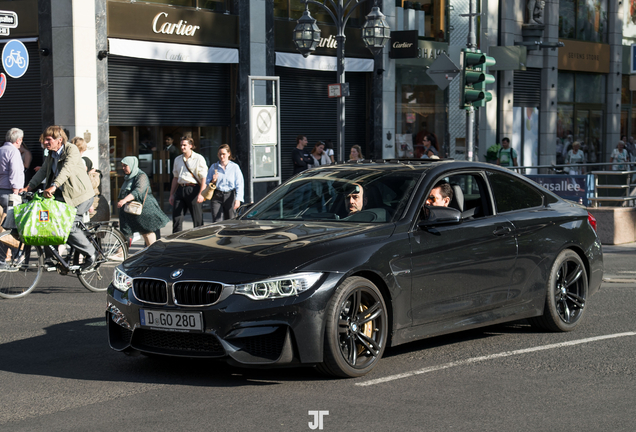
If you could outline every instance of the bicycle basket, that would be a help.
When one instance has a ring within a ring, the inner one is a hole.
[[[24,204],[19,205],[14,208],[15,220],[21,237],[24,244],[37,246],[65,244],[67,240],[75,218],[76,212],[75,208],[64,203],[51,199],[44,199],[38,195],[35,195],[32,200]]]

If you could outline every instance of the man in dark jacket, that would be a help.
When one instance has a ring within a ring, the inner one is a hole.
[[[304,150],[308,142],[307,138],[303,135],[299,135],[297,138],[297,143],[296,148],[292,150],[292,159],[294,166],[294,175],[299,173],[313,166],[313,159],[309,153],[305,150]]]

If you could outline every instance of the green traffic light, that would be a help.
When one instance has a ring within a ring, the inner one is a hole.
[[[495,82],[495,76],[485,73],[485,67],[492,66],[496,63],[495,59],[478,51],[463,51],[462,79],[460,101],[460,108],[475,107],[485,106],[486,103],[492,100],[492,93],[486,91],[486,85],[491,84]]]

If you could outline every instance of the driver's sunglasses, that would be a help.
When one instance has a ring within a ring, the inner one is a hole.
[[[427,202],[435,203],[434,202],[436,201],[436,197],[432,195],[431,195],[427,198]]]

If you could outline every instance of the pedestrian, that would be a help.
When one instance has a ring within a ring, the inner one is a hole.
[[[23,131],[17,128],[12,128],[6,134],[4,143],[0,150],[0,232],[3,231],[2,224],[3,220],[6,216],[9,202],[9,195],[16,194],[24,187],[24,167],[19,150],[23,137]],[[15,239],[6,239],[13,244]],[[2,261],[1,266],[4,262],[4,253],[2,253]]]
[[[162,211],[152,193],[150,182],[146,174],[138,168],[139,163],[137,157],[131,156],[121,159],[122,166],[125,176],[118,198],[117,207],[121,209],[119,214],[120,230],[125,237],[130,239],[136,231],[143,237],[146,246],[153,244],[157,239],[155,232],[161,229],[169,222],[169,218]],[[128,202],[136,201],[142,204],[142,209],[139,215],[128,213],[123,209]]]
[[[327,165],[331,164],[331,160],[327,154],[325,150],[325,143],[322,141],[318,141],[314,146],[312,150],[311,154],[313,161],[313,165],[314,167],[323,165]]]
[[[613,151],[611,155],[610,162],[620,162],[622,163],[630,161],[629,153],[625,147],[625,143],[621,140],[622,141],[618,141],[617,146]],[[618,171],[623,171],[627,170],[627,165],[622,164],[620,165],[613,165],[611,170]]]
[[[204,180],[208,170],[206,161],[203,156],[193,151],[195,147],[193,139],[189,137],[181,137],[180,144],[182,154],[175,158],[173,172],[174,177],[172,181],[169,203],[173,206],[173,233],[181,231],[185,214],[189,211],[193,220],[193,226],[196,227],[203,225],[203,221],[202,204],[204,199],[201,193],[206,185]]]
[[[350,151],[349,161],[357,161],[362,160],[364,159],[364,155],[362,154],[361,147],[358,145],[353,145]]]
[[[325,145],[325,150],[330,159],[331,163],[335,163],[335,156],[333,148],[333,144],[332,140],[328,139],[324,141]]]
[[[517,157],[517,153],[510,145],[510,138],[504,137],[501,142],[501,148],[499,149],[496,164],[505,167],[509,167],[518,166]]]
[[[244,200],[244,179],[239,165],[232,161],[234,158],[228,144],[222,144],[217,153],[219,161],[213,164],[209,170],[206,179],[206,185],[212,182],[216,184],[216,189],[211,200],[211,209],[213,222],[223,221],[224,220],[236,218],[236,211]]]
[[[423,143],[423,146],[422,154],[421,158],[431,158],[431,156],[438,156],[436,136],[433,134],[428,134],[424,136],[422,143]]]
[[[291,154],[294,167],[293,172],[294,175],[299,173],[307,169],[312,167],[313,159],[310,155],[305,149],[307,145],[308,141],[306,135],[298,135],[296,139],[296,148],[293,149]]]
[[[565,159],[565,164],[581,164],[585,163],[585,157],[584,152],[580,150],[581,144],[579,141],[574,141],[572,144],[572,148],[568,152]],[[572,175],[583,174],[583,167],[564,167],[564,171]]]
[[[93,203],[94,193],[87,172],[81,159],[79,149],[73,144],[67,142],[67,137],[63,129],[59,126],[49,126],[43,133],[43,143],[48,152],[42,166],[33,177],[26,188],[20,191],[31,191],[41,187],[41,183],[45,182],[43,196],[47,198],[54,198],[76,208],[76,216],[68,238],[67,243],[85,256],[83,268],[91,268],[95,263],[95,248],[78,225]]]
[[[19,149],[21,156],[22,162],[23,160],[25,179],[25,183],[23,187],[29,182],[33,175],[35,171],[31,169],[32,157],[32,152],[28,148],[25,142],[22,139]]]

